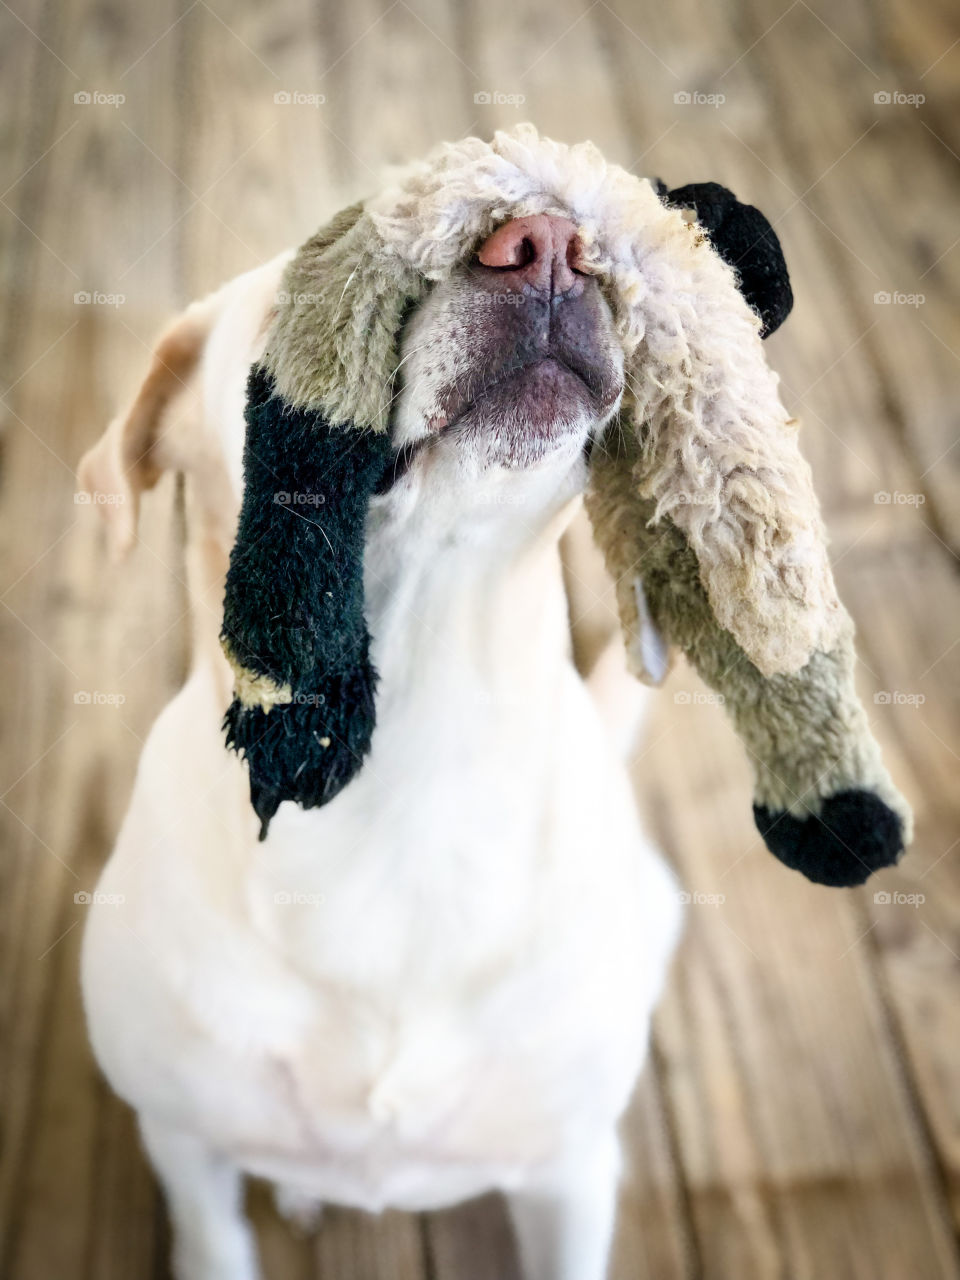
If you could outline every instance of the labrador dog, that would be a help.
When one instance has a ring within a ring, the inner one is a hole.
[[[177,1280],[253,1280],[261,1273],[241,1197],[245,1174],[271,1180],[281,1209],[300,1218],[324,1202],[369,1209],[434,1210],[497,1188],[507,1197],[526,1280],[603,1280],[612,1236],[620,1165],[617,1127],[644,1061],[651,1017],[680,928],[676,883],[641,830],[624,759],[642,689],[625,674],[619,635],[585,678],[574,665],[560,538],[579,515],[588,447],[598,449],[621,401],[624,357],[598,281],[580,270],[575,225],[555,213],[506,219],[405,317],[390,431],[397,458],[370,504],[365,533],[364,602],[379,682],[377,726],[363,771],[327,806],[307,810],[283,802],[261,843],[243,761],[225,751],[221,724],[231,697],[231,672],[218,644],[224,578],[243,491],[244,393],[249,368],[259,359],[289,254],[241,277],[187,310],[161,338],[136,399],[82,462],[82,486],[124,499],[98,505],[118,552],[135,542],[138,495],[169,467],[186,474],[195,648],[188,682],[157,719],[144,748],[129,809],[87,922],[81,974],[93,1051],[114,1089],[136,1110],[145,1147],[168,1199]],[[98,905],[122,893],[123,908]]]

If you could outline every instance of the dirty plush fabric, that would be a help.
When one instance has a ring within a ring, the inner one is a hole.
[[[754,776],[754,818],[765,843],[782,861],[820,883],[838,886],[860,884],[875,870],[895,862],[912,835],[912,813],[889,778],[854,685],[853,624],[844,610],[840,640],[828,651],[816,650],[799,672],[764,676],[712,611],[690,543],[670,517],[656,522],[652,500],[637,497],[636,469],[642,467],[636,432],[625,424],[593,455],[587,505],[593,525],[607,530],[606,560],[616,582],[630,664],[644,678],[642,631],[648,617],[664,641],[681,649],[710,688],[719,693],[748,755]]]
[[[331,800],[352,777],[369,747],[374,725],[375,674],[369,660],[369,638],[363,614],[363,540],[367,502],[391,455],[386,434],[346,432],[332,428],[319,410],[292,408],[276,394],[269,373],[256,367],[249,378],[244,466],[245,484],[238,534],[228,572],[222,637],[224,649],[235,673],[235,696],[226,717],[227,741],[248,761],[252,801],[265,833],[281,799],[293,799],[308,807]]]
[[[616,580],[627,646],[639,675],[638,596],[668,641],[684,649],[708,681],[723,683],[728,710],[757,767],[756,818],[768,844],[784,861],[827,883],[851,883],[897,857],[909,833],[909,813],[884,771],[853,687],[851,628],[836,595],[811,476],[760,343],[790,309],[789,284],[775,237],[765,218],[714,183],[669,191],[608,164],[592,143],[569,147],[542,138],[528,125],[486,141],[474,138],[440,147],[425,160],[396,173],[377,197],[345,211],[300,250],[288,269],[261,366],[251,379],[244,506],[228,584],[224,644],[238,680],[227,733],[250,762],[251,790],[264,828],[284,797],[308,806],[331,799],[360,766],[373,730],[373,686],[362,606],[362,515],[388,456],[386,437],[400,330],[408,310],[505,220],[533,213],[556,213],[576,221],[585,270],[597,275],[611,308],[626,360],[627,384],[619,432],[594,452],[588,504],[596,536]],[[306,531],[289,511],[266,510],[282,458],[289,486],[311,483],[338,495],[338,510],[309,511]],[[314,555],[327,556],[325,568],[305,571]],[[735,658],[736,680],[723,674]]]

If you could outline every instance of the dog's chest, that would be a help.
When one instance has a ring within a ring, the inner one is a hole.
[[[485,964],[479,962],[477,942],[464,935],[462,953],[398,955],[393,979],[375,962],[364,979],[361,959],[348,977],[341,958],[328,980],[312,981],[311,1017],[285,1050],[264,1056],[251,1082],[249,1117],[258,1117],[250,1130],[228,1132],[228,1142],[243,1167],[321,1198],[377,1209],[389,1204],[413,1209],[455,1201],[493,1186],[509,1187],[558,1155],[586,1114],[617,1115],[638,1069],[645,1029],[643,1017],[625,1016],[631,998],[644,1002],[636,939],[628,940],[623,920],[608,916],[609,938],[600,937],[600,919],[588,920],[544,886],[548,912],[567,922],[568,939],[544,922],[488,948]],[[368,937],[358,928],[357,946],[367,954]],[[429,933],[429,923],[419,920],[412,927]]]
[[[584,1060],[583,1047],[551,1020],[536,1019],[529,996],[501,991],[496,1000],[475,1000],[454,1017],[444,1009],[382,1017],[360,1004],[343,1003],[331,1017],[326,1009],[315,1029],[290,1055],[272,1061],[261,1083],[272,1096],[271,1110],[283,1120],[259,1141],[238,1144],[237,1157],[247,1168],[281,1182],[297,1183],[319,1197],[377,1209],[388,1204],[412,1208],[460,1198],[491,1185],[507,1186],[529,1169],[556,1156],[567,1133],[567,1108],[579,1114],[588,1091],[600,1083],[597,1070]]]
[[[381,729],[386,749],[333,806],[307,813],[283,806],[249,887],[251,911],[260,931],[310,982],[313,1018],[281,1058],[274,1058],[262,1082],[285,1117],[283,1155],[251,1156],[257,1170],[280,1180],[336,1176],[350,1182],[349,1199],[356,1204],[437,1202],[424,1183],[435,1177],[446,1188],[452,1169],[477,1179],[477,1188],[507,1182],[522,1168],[552,1158],[570,1120],[599,1095],[619,1099],[637,1070],[639,1024],[621,1027],[610,1012],[629,985],[636,940],[636,886],[604,862],[620,858],[605,851],[585,861],[584,847],[623,848],[622,833],[602,829],[617,822],[616,809],[555,768],[554,753],[535,743],[543,771],[522,767],[529,745],[513,735],[491,768],[497,728],[512,721],[487,700],[474,707],[476,753],[460,745],[461,767],[448,757],[442,717],[434,718],[435,734],[408,749],[403,779],[385,763],[403,757],[390,737],[410,731],[404,718],[387,715]],[[569,708],[566,723],[575,730],[577,718]]]

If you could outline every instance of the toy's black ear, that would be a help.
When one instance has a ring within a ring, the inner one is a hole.
[[[330,425],[320,410],[294,407],[276,392],[269,373],[255,365],[248,382],[243,497],[238,532],[227,577],[222,642],[235,676],[235,695],[226,716],[227,742],[247,759],[252,804],[261,821],[261,840],[282,799],[310,808],[331,801],[359,770],[373,735],[376,674],[370,660],[363,591],[364,530],[368,503],[392,455],[387,433]]]
[[[716,183],[693,183],[669,191],[663,183],[656,184],[662,199],[669,205],[692,209],[700,226],[706,231],[713,246],[724,261],[737,272],[744,297],[761,318],[763,325],[761,336],[767,337],[781,325],[792,309],[793,297],[786,265],[778,238],[766,217],[753,206],[740,203],[728,189]]]

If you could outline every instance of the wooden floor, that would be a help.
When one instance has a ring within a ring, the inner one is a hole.
[[[187,649],[180,520],[172,479],[146,500],[143,541],[123,568],[106,565],[91,511],[74,503],[74,464],[142,372],[151,335],[185,301],[306,236],[330,213],[374,185],[379,166],[420,153],[429,142],[528,118],[559,139],[591,137],[615,160],[673,184],[720,179],[775,220],[795,279],[796,313],[769,345],[789,407],[799,415],[831,531],[838,582],[860,628],[861,686],[893,774],[917,808],[917,841],[904,865],[855,892],[813,888],[767,855],[750,823],[748,765],[718,710],[672,696],[697,687],[687,671],[671,677],[635,771],[655,832],[692,893],[723,898],[690,905],[688,934],[658,1018],[652,1062],[624,1127],[631,1162],[622,1203],[614,1279],[929,1280],[960,1276],[956,1231],[960,1214],[960,793],[958,544],[960,540],[960,32],[954,0],[729,0],[724,4],[614,0],[352,0],[152,0],[10,0],[0,5],[0,376],[3,441],[0,643],[6,676],[0,762],[0,1035],[3,1111],[0,1162],[0,1275],[11,1280],[127,1280],[165,1275],[167,1229],[128,1114],[99,1080],[84,1038],[76,980],[83,902],[111,845],[148,725],[183,677]],[[494,1200],[427,1217],[331,1212],[315,1240],[294,1239],[257,1187],[251,1197],[271,1280],[508,1280],[516,1274],[501,1206]],[[326,95],[322,105],[275,102],[276,93]],[[476,102],[478,94],[523,95],[523,104]],[[75,94],[125,95],[119,106]],[[77,303],[81,291],[123,300]],[[924,94],[922,105],[875,98]],[[719,105],[676,97],[723,94]],[[122,694],[118,706],[81,695]]]

